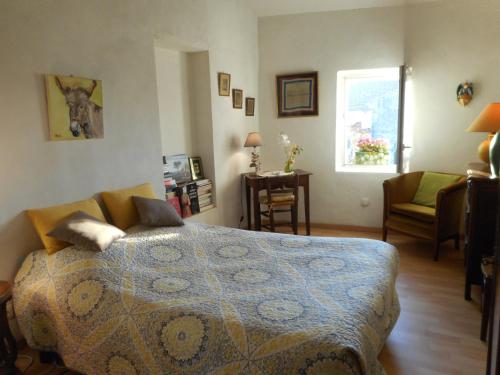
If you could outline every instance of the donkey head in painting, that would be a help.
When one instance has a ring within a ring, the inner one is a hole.
[[[91,88],[75,87],[65,87],[57,75],[54,80],[64,96],[69,109],[69,115],[70,121],[69,128],[73,136],[77,137],[83,132],[85,138],[101,138],[103,134],[103,128],[101,112],[102,108],[96,104],[90,99],[94,90],[98,83],[93,79]]]

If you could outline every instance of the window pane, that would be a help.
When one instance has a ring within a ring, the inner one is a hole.
[[[393,75],[386,77],[381,76],[364,78],[345,78],[344,136],[344,165],[395,165],[397,160],[398,116],[399,94],[399,79]]]

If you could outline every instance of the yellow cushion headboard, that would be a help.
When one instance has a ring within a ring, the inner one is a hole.
[[[51,230],[64,219],[71,214],[78,211],[82,211],[106,223],[106,220],[101,209],[96,200],[94,198],[76,202],[39,209],[31,209],[26,211],[27,215],[33,224],[37,233],[46,249],[49,254],[52,254],[72,244],[60,241],[52,237],[46,236]]]
[[[136,196],[148,198],[157,198],[150,183],[135,186],[135,187],[117,190],[106,192],[102,192],[102,197],[114,223],[120,229],[124,230],[139,223],[139,218],[138,213],[132,199],[132,196]]]

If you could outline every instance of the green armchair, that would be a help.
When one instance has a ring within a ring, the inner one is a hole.
[[[387,240],[388,229],[433,241],[434,255],[434,260],[438,261],[440,243],[450,239],[455,239],[455,247],[459,249],[459,229],[462,218],[463,203],[466,186],[466,177],[462,176],[454,183],[439,190],[436,196],[435,208],[412,203],[419,187],[424,171],[406,173],[383,182],[384,200],[383,227],[383,241]]]

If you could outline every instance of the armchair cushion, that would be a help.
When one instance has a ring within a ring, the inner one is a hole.
[[[409,203],[399,203],[391,205],[391,211],[408,217],[414,218],[421,221],[428,223],[433,223],[435,219],[436,212],[435,208]]]
[[[461,176],[457,175],[440,173],[428,172],[424,172],[419,184],[417,191],[411,203],[415,204],[434,208],[436,205],[436,198],[438,191],[460,180]]]

